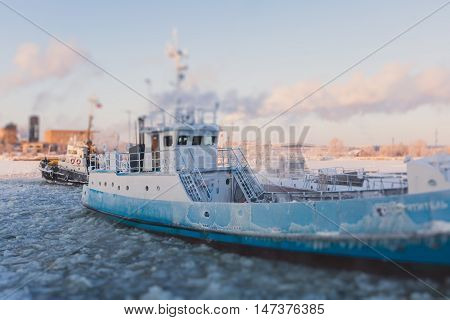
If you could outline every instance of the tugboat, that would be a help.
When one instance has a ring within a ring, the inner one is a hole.
[[[82,201],[84,206],[104,214],[121,223],[153,232],[249,247],[300,253],[308,253],[419,264],[430,264],[450,266],[450,156],[437,157],[409,162],[407,166],[408,188],[400,188],[399,192],[386,194],[369,189],[337,191],[317,190],[269,191],[260,181],[251,168],[241,150],[233,148],[221,149],[217,147],[220,128],[215,122],[204,122],[203,112],[199,118],[194,110],[177,107],[174,122],[140,127],[140,142],[127,153],[116,152],[91,156],[88,184],[83,186]]]
[[[91,111],[88,120],[87,141],[67,145],[67,151],[65,157],[59,160],[49,160],[46,158],[40,162],[38,170],[40,170],[43,178],[48,182],[69,185],[83,185],[88,183],[88,178],[90,165],[89,161],[90,157],[95,151],[95,147],[92,142],[92,134],[93,112]],[[96,99],[91,99],[92,105],[100,109],[101,105]]]
[[[88,183],[88,164],[87,160],[92,149],[86,144],[80,143],[81,144],[67,145],[67,152],[64,158],[60,160],[51,160],[45,159],[40,162],[39,169],[42,173],[42,177],[49,182],[71,185],[80,185]]]

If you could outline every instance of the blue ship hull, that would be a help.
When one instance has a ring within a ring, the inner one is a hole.
[[[97,191],[84,186],[82,203],[89,208],[107,214],[119,222],[149,231],[210,241],[287,251],[396,261],[397,262],[450,265],[450,195],[450,190],[421,194],[335,201],[273,203],[225,203],[179,202],[139,199]]]

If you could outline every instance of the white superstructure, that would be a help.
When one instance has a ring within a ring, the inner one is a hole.
[[[188,202],[248,202],[257,201],[264,191],[239,149],[217,149],[219,126],[213,123],[206,123],[201,119],[196,118],[195,111],[191,110],[189,118],[176,116],[175,123],[170,125],[144,126],[140,129],[140,144],[131,147],[128,153],[114,152],[91,156],[90,165],[89,188],[93,190],[140,199],[181,201]],[[180,108],[176,115],[182,114]]]
[[[66,155],[62,159],[58,161],[58,166],[62,169],[80,173],[88,174],[87,169],[88,145],[82,143],[78,143],[72,144],[67,145],[67,150]]]
[[[411,160],[407,162],[408,192],[412,194],[428,192],[450,189],[450,155],[441,154],[416,160]]]

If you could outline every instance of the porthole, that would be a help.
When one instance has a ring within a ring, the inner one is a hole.
[[[158,191],[160,191],[160,186],[157,186],[156,189]]]
[[[99,180],[99,186],[101,186],[101,182]]]
[[[107,182],[104,182],[104,186],[106,187],[107,186]]]
[[[94,185],[94,181],[92,181],[91,184]]]
[[[118,188],[119,191],[120,189],[120,185],[116,188]]]
[[[229,185],[230,183],[230,178],[227,178],[225,182],[226,182],[226,185]]]
[[[129,190],[129,186],[126,186],[126,190]]]
[[[428,184],[433,187],[435,187],[437,184],[436,180],[432,179],[430,179],[429,181],[428,179]]]
[[[113,183],[112,181],[111,186],[114,187],[114,182]]]
[[[149,187],[147,185],[145,188],[146,191],[149,191]]]
[[[204,214],[205,217],[208,218],[210,217],[210,215],[208,211],[205,211]]]

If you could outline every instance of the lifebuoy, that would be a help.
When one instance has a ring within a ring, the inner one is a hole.
[[[77,165],[80,165],[81,163],[81,159],[77,159],[76,161]]]
[[[75,159],[72,158],[70,161],[72,165],[73,164],[75,163]]]

